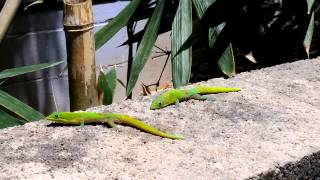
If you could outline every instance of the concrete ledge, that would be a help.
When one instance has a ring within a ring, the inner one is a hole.
[[[125,113],[138,118],[164,131],[185,135],[186,140],[174,141],[150,135],[130,127],[119,126],[113,130],[99,125],[95,126],[89,125],[82,128],[75,126],[58,127],[48,126],[48,121],[41,121],[34,123],[29,123],[23,126],[0,130],[0,179],[36,179],[57,179],[62,178],[85,179],[257,179],[320,179],[320,173],[320,59],[312,59],[291,63],[240,74],[232,79],[213,79],[199,84],[240,87],[243,91],[232,93],[210,95],[210,101],[200,101],[192,100],[181,103],[178,107],[172,106],[161,110],[151,111],[149,107],[152,97],[140,97],[130,101],[126,101],[107,107],[103,106],[90,109],[93,111]]]

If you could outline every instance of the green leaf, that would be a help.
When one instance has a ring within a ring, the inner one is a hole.
[[[310,47],[312,40],[314,28],[314,11],[311,16],[308,28],[303,42],[304,47],[306,52],[308,56],[309,59],[309,53]]]
[[[205,12],[212,3],[216,1],[217,0],[193,0],[193,3],[197,14],[200,19],[201,19]]]
[[[221,71],[229,77],[234,76],[235,74],[235,65],[233,53],[231,43],[226,49],[225,51],[219,59],[218,62],[219,68],[220,66]]]
[[[35,110],[14,97],[10,95],[4,91],[0,90],[0,106],[2,106],[7,109],[11,111],[19,116],[23,118],[27,121],[34,121],[46,118],[41,114],[41,113]]]
[[[308,9],[307,13],[310,14],[311,9],[315,1],[316,0],[306,0],[307,2]]]
[[[127,24],[128,24],[140,21],[145,19],[149,19],[152,15],[152,14],[154,11],[154,7],[139,8],[143,5],[140,4],[138,9],[136,11],[132,16],[128,22]]]
[[[12,112],[23,118],[27,121],[34,121],[46,118],[41,114],[41,113],[35,110],[14,97],[10,95],[4,91],[0,90],[0,106],[2,106]],[[0,72],[0,79],[5,79],[16,76],[24,74],[51,67],[63,63],[63,61],[58,61],[60,62],[46,63],[38,64],[20,67],[17,68],[7,69]],[[7,127],[20,124],[23,124],[24,122],[2,111],[0,111],[0,119],[2,120],[0,123],[0,128]],[[2,83],[6,80],[4,80],[0,82]]]
[[[0,79],[3,79],[12,77],[17,76],[23,74],[32,72],[47,68],[58,65],[64,62],[65,61],[59,61],[57,62],[45,63],[32,65],[20,67],[9,69],[4,70],[0,72]]]
[[[222,72],[228,76],[229,77],[230,77],[235,75],[235,63],[232,48],[231,43],[226,49],[217,62]],[[209,47],[212,48],[217,39],[221,32],[225,27],[225,23],[224,22],[215,27],[210,28],[208,36],[209,36]]]
[[[174,17],[175,14],[179,4],[179,1],[175,0],[173,1],[166,1],[165,8],[164,6],[163,16],[160,23],[161,25],[158,31],[158,35],[161,34],[168,32],[172,30],[172,24]],[[135,22],[142,19],[143,16],[143,18],[147,18],[149,19],[152,15],[153,11],[154,13],[155,6],[150,6],[151,4],[155,5],[157,1],[150,1],[155,3],[149,3],[147,8],[141,8],[142,6],[140,3],[139,8],[136,12],[131,18],[129,22]],[[127,45],[128,44],[133,43],[140,42],[144,33],[145,29],[142,29],[142,30],[136,33],[131,37],[120,45],[119,46]]]
[[[132,64],[131,71],[129,78],[129,82],[126,91],[126,95],[128,96],[132,91],[136,83],[140,73],[144,66],[152,50],[152,48],[157,38],[159,28],[163,10],[165,4],[165,0],[159,0],[154,11],[152,16],[147,24],[147,25],[146,29],[139,46],[138,48]]]
[[[221,32],[224,28],[225,26],[225,22],[222,23],[217,26],[209,28],[208,39],[209,37],[209,47],[212,48],[214,44],[216,41],[216,40]]]
[[[22,120],[16,118],[3,111],[0,108],[0,129],[10,127],[19,125],[23,125],[25,122]]]
[[[112,104],[113,99],[116,87],[117,79],[116,70],[113,66],[113,68],[105,74],[101,71],[98,79],[98,86],[99,90],[103,92],[103,104],[106,105]]]
[[[136,10],[139,5],[141,1],[142,0],[132,0],[119,14],[106,25],[99,30],[99,31],[95,33],[95,49],[98,50],[104,44],[109,40],[123,27],[128,23],[131,17]]]
[[[178,8],[174,20],[172,24],[172,37],[171,41],[172,51],[172,76],[173,84],[175,88],[179,88],[180,86],[187,85],[189,81],[191,72],[192,58],[192,46],[180,50],[187,40],[191,37],[192,31],[192,5],[191,0],[180,0]]]

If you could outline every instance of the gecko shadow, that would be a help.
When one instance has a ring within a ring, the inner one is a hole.
[[[297,179],[320,180],[320,151],[319,151],[304,157],[298,161],[294,162],[290,162],[282,166],[276,167],[276,168],[269,171],[265,172],[259,174],[248,178],[247,180],[286,180]]]
[[[78,126],[80,127],[81,125],[70,124],[56,123],[51,123],[46,126],[48,127],[67,127],[65,126],[70,127],[78,127]],[[107,128],[111,128],[109,129],[113,128],[107,124],[109,123],[103,122],[93,122],[91,123],[85,123],[84,126],[90,125],[93,126],[103,126]],[[143,130],[136,127],[132,125],[126,124],[116,124],[116,126],[118,126],[131,127],[135,129],[139,129],[140,131],[147,132]]]
[[[58,123],[51,123],[45,126],[50,127],[81,127],[81,125],[68,124]],[[117,124],[116,122],[116,127],[119,126],[127,127],[131,127],[131,128],[135,129],[144,133],[150,134],[154,134],[152,133],[151,133],[147,130],[137,127],[133,126],[135,125],[125,124]],[[83,126],[82,127],[89,125],[94,126],[101,126],[101,125],[107,128],[113,129],[112,128],[114,127],[109,126],[108,123],[102,122],[94,122],[92,123],[87,123]],[[165,130],[162,130],[166,128],[164,128],[155,127],[151,125],[147,124],[149,127],[154,128],[161,132],[171,134],[171,133]],[[158,136],[157,134],[156,136]]]
[[[64,126],[72,127],[76,127],[81,125],[70,124],[56,123],[51,123],[46,126],[48,127],[66,127]],[[95,122],[93,123],[87,123],[83,124],[86,126],[87,125],[97,126],[101,125],[104,126],[111,128],[107,123],[101,122]]]

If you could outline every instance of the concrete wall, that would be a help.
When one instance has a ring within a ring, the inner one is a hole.
[[[15,18],[13,23],[6,37],[0,45],[1,64],[0,70],[27,65],[62,60],[67,60],[66,56],[65,37],[63,29],[63,15],[62,8],[48,10],[19,12]],[[47,115],[52,111],[69,111],[69,104],[67,72],[63,72],[62,76],[58,77],[65,66],[65,64],[50,69],[24,75],[10,80],[3,89]],[[118,47],[127,37],[125,28],[106,44],[96,52],[96,56],[97,66],[103,66],[106,70],[116,63],[118,78],[126,84],[127,58],[128,47]],[[117,15],[128,2],[124,1],[100,4],[95,4],[93,9],[94,13],[95,31],[105,25],[107,20]],[[146,66],[137,84],[137,88],[134,91],[134,96],[139,95],[141,91],[140,84],[141,80],[145,84],[150,84],[155,83],[160,74],[165,58],[166,57],[162,57],[155,60],[151,59]],[[159,47],[170,49],[169,36],[168,33],[161,36],[156,43]],[[118,83],[115,101],[123,100],[125,89]],[[171,66],[169,62],[165,71],[164,81],[170,81],[171,75],[170,70]],[[144,24],[143,22],[139,26],[140,30]]]

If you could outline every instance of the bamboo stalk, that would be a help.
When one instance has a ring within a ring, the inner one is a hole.
[[[21,4],[21,0],[6,0],[6,1],[0,13],[0,44],[7,31],[17,11],[20,4]]]
[[[92,0],[64,0],[64,26],[67,44],[68,66],[69,87],[70,105],[70,111],[83,110],[89,107],[96,106],[98,105],[98,97],[96,79],[95,51],[94,42],[93,21],[92,4]]]

